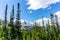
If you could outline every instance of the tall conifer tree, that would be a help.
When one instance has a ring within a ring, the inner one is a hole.
[[[18,8],[17,7],[18,11],[17,12],[16,23],[17,35],[18,40],[22,39],[21,38],[21,27],[20,16],[20,4],[19,3],[17,4]]]
[[[55,19],[56,23],[56,26],[59,27],[58,22],[58,18],[56,14],[55,17],[56,21]]]
[[[14,24],[14,6],[13,4],[12,10],[12,14],[10,16],[10,24],[11,30],[10,37],[11,35],[11,40],[15,39],[16,36],[15,35]]]
[[[7,24],[7,11],[8,5],[6,5],[5,14],[5,18],[4,25],[3,29],[4,33],[3,32],[5,40],[9,39],[8,38],[8,34],[6,26]]]
[[[51,12],[50,14],[51,18],[51,25],[54,26],[54,16]]]
[[[59,29],[58,18],[56,14],[55,16],[56,21],[55,19],[56,23],[56,26],[58,27],[56,27],[58,31],[59,34]]]
[[[42,24],[43,28],[45,28],[44,23],[44,18],[42,16]]]

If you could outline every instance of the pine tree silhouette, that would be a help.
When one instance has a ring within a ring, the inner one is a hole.
[[[43,28],[45,28],[44,23],[44,18],[42,16],[42,22]]]
[[[7,23],[7,11],[8,5],[6,5],[5,14],[5,18],[3,30],[4,32],[4,36],[5,40],[8,40],[8,36],[7,27],[6,29],[7,25],[6,27]]]
[[[18,9],[16,19],[16,23],[17,35],[18,40],[22,39],[21,38],[21,27],[20,16],[20,4],[18,2],[17,6],[18,4],[18,8],[16,9]]]
[[[54,26],[54,16],[51,12],[50,14],[51,18],[51,25]]]
[[[11,40],[12,40],[16,38],[14,26],[14,6],[13,4],[12,10],[12,14],[10,16],[10,21],[11,33],[10,32]]]
[[[55,17],[56,21],[55,19],[56,23],[56,27],[58,31],[57,34],[59,33],[59,29],[58,18],[56,14]]]

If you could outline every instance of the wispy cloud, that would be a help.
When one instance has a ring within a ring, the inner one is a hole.
[[[47,8],[48,7],[52,4],[54,4],[58,2],[60,2],[60,0],[27,0],[27,4],[29,5],[28,9],[35,10],[43,8]]]
[[[32,13],[32,11],[29,12]]]

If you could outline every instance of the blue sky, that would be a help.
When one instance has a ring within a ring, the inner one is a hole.
[[[6,6],[6,4],[8,4],[8,16],[7,16],[9,21],[10,14],[12,10],[12,5],[14,5],[14,9],[15,9],[15,18],[16,18],[16,13],[17,13],[17,3],[19,2],[20,3],[20,10],[21,10],[21,13],[20,14],[21,14],[21,19],[23,19],[23,20],[27,20],[28,22],[32,22],[36,20],[41,19],[43,15],[43,17],[45,17],[45,18],[50,18],[50,13],[53,13],[53,14],[57,12],[60,11],[60,1],[59,0],[53,0],[54,1],[50,0],[50,1],[53,1],[49,4],[49,3],[47,3],[48,1],[46,0],[47,2],[43,3],[44,5],[42,5],[42,2],[44,2],[44,0],[42,1],[41,0],[35,0],[35,1],[34,0],[32,1],[32,0],[0,0],[0,19],[4,19],[5,6]],[[37,3],[39,1],[39,3]],[[35,4],[34,2],[36,2]],[[41,1],[41,4],[40,1]],[[47,4],[44,3],[47,3]],[[31,2],[33,2],[31,3]],[[38,5],[38,4],[40,4]],[[39,5],[41,5],[39,6]],[[46,5],[48,5],[46,6]],[[40,6],[42,6],[40,7]],[[37,1],[37,2],[36,1]],[[33,6],[32,6],[33,5]],[[30,7],[30,8],[29,8]]]

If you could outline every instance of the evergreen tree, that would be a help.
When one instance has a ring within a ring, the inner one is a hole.
[[[1,26],[1,18],[0,20],[0,28]]]
[[[55,24],[54,21],[55,23],[54,19],[54,15],[52,13],[50,14],[51,18],[51,30],[52,28],[51,35],[51,39],[55,40],[54,39],[54,37],[57,31],[56,30]],[[55,33],[52,33],[53,32]]]
[[[18,11],[17,12],[16,23],[17,35],[18,40],[21,40],[21,36],[22,38],[21,33],[21,27],[20,16],[20,4],[18,2],[17,6],[18,4],[18,9],[17,7]]]
[[[51,20],[51,25],[54,26],[54,16],[51,12],[50,14]]]
[[[56,21],[55,19],[56,23],[56,26],[59,27],[58,20],[58,18],[56,14],[55,17]]]
[[[45,31],[44,19],[42,16],[42,25]]]
[[[5,39],[3,40],[8,40],[8,34],[6,26],[7,24],[7,11],[8,5],[6,5],[5,14],[5,19],[3,29],[4,33],[3,31],[4,37]]]
[[[59,29],[58,18],[56,14],[55,17],[56,21],[55,19],[56,23],[57,35],[59,33]]]
[[[16,38],[15,34],[14,23],[14,6],[13,4],[12,10],[12,14],[10,16],[10,22],[9,26],[11,27],[11,33],[10,31],[11,40],[15,39]]]

